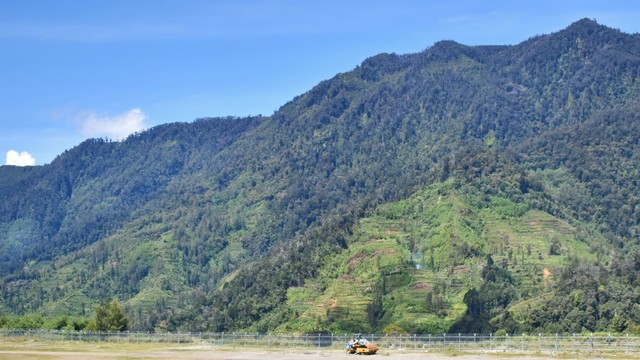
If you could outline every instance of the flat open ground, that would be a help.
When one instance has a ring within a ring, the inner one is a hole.
[[[10,359],[15,360],[28,359],[47,360],[112,359],[188,359],[203,360],[207,359],[218,360],[295,360],[358,359],[407,359],[460,360],[509,359],[534,360],[550,359],[548,355],[471,354],[460,353],[450,354],[395,350],[391,351],[382,349],[377,354],[370,356],[347,355],[342,350],[290,349],[252,349],[241,348],[235,349],[193,344],[137,344],[54,342],[13,342],[0,340],[0,359]],[[562,355],[556,358],[565,360],[574,359],[599,359],[588,356],[572,356]],[[618,356],[604,357],[600,359],[622,358],[627,359],[640,359],[638,356],[627,357],[625,353]]]

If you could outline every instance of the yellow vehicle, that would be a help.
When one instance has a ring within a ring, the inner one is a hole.
[[[370,342],[366,339],[359,336],[357,337],[359,338],[350,340],[347,346],[347,350],[346,350],[348,354],[360,354],[371,355],[375,354],[378,350],[378,346],[375,344]]]

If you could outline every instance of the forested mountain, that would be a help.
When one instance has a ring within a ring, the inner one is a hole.
[[[28,168],[0,166],[0,314],[89,315],[93,305],[116,298],[124,303],[132,328],[152,330],[229,331],[410,331],[429,332],[638,330],[640,315],[639,196],[640,38],[583,19],[556,33],[538,36],[513,46],[467,46],[450,41],[440,41],[419,54],[380,54],[368,59],[352,71],[339,74],[290,101],[269,117],[209,119],[158,126],[117,143],[93,138],[60,155],[50,165]]]

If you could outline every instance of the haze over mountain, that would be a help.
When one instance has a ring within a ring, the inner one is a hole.
[[[93,138],[64,153],[46,166],[33,167],[0,166],[0,277],[2,281],[1,314],[89,315],[93,305],[116,298],[124,303],[134,329],[209,331],[386,331],[393,332],[572,331],[638,331],[640,322],[639,190],[638,181],[639,158],[640,38],[584,19],[556,33],[534,37],[515,46],[469,46],[441,40],[423,52],[408,55],[378,54],[348,73],[339,74],[290,101],[269,117],[200,119],[193,122],[162,125],[117,142]]]

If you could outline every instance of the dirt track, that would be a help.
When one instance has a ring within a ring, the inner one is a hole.
[[[548,359],[550,356],[531,356],[519,355],[507,356],[503,354],[480,354],[468,355],[460,354],[450,355],[437,353],[394,351],[381,351],[377,354],[370,357],[364,356],[348,355],[339,350],[275,350],[237,349],[223,349],[209,346],[183,345],[115,344],[55,343],[0,343],[0,359],[18,359],[66,360],[95,359],[99,360],[128,359],[180,359],[215,360],[288,360],[365,359],[399,359],[468,360],[501,359],[537,360]],[[584,357],[573,357],[561,356],[562,360],[577,359],[584,359]]]

